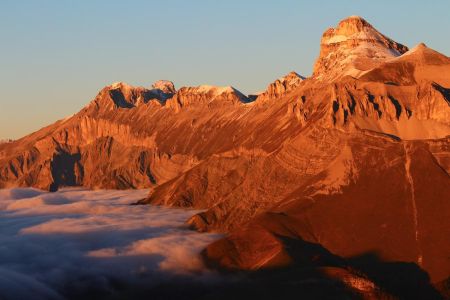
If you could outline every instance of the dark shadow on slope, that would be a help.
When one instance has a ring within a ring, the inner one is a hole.
[[[428,273],[422,269],[417,264],[410,262],[388,262],[384,261],[375,253],[365,253],[361,255],[345,259],[332,253],[321,245],[304,241],[300,239],[282,238],[285,249],[298,267],[326,267],[349,268],[373,282],[385,293],[401,299],[444,299],[432,284]]]
[[[131,108],[135,106],[133,104],[128,102],[123,93],[118,89],[113,90],[109,91],[110,96],[117,108]]]
[[[375,100],[375,96],[369,93],[366,95],[368,96],[368,100],[372,105],[374,109],[377,113],[379,118],[381,118],[383,113],[382,112],[380,109],[379,105]]]
[[[400,117],[402,112],[402,107],[399,101],[392,96],[388,96],[388,97],[393,105],[394,105],[396,112],[396,118],[398,121]]]
[[[60,186],[75,186],[79,184],[83,175],[83,171],[79,162],[81,158],[80,153],[71,154],[66,152],[61,151],[54,154],[53,158],[51,162],[51,169],[53,180],[53,182],[50,186],[49,190],[55,192]]]
[[[450,275],[448,278],[442,281],[437,284],[436,283],[436,287],[443,296],[444,299],[450,299]]]
[[[282,290],[289,294],[316,299],[339,299],[343,298],[352,299],[445,299],[431,283],[428,274],[417,265],[413,263],[403,262],[386,262],[382,260],[374,253],[366,253],[358,256],[345,259],[330,252],[320,244],[307,242],[296,238],[276,236],[284,243],[284,248],[293,262],[287,267],[273,267],[255,271],[237,272],[222,270],[213,262],[206,260],[208,266],[218,269],[226,274],[241,274],[244,279],[239,284],[249,289],[253,284],[262,286],[263,296],[267,294],[267,299],[280,296],[276,291]],[[231,291],[226,295],[233,296]],[[261,296],[259,293],[250,296]]]
[[[375,283],[389,294],[402,299],[444,299],[431,283],[428,274],[415,263],[405,262],[387,262],[383,261],[374,253],[366,253],[347,259],[349,265],[363,273]]]
[[[436,83],[433,83],[432,86],[441,93],[448,104],[450,105],[450,89],[445,88]]]
[[[360,276],[347,267],[346,261],[340,257],[333,254],[319,244],[306,242],[300,239],[278,236],[285,246],[285,250],[292,259],[293,263],[285,267],[273,267],[247,271],[232,270],[221,268],[216,262],[208,260],[204,251],[203,256],[208,267],[218,270],[224,276],[234,278],[232,282],[215,288],[215,292],[204,299],[228,299],[232,298],[241,299],[364,299],[366,295],[350,286],[343,281],[343,277],[360,278]],[[370,291],[370,296],[379,297],[378,290]]]
[[[283,243],[285,247],[285,250],[288,254],[293,260],[295,265],[302,267],[318,267],[323,266],[340,267],[344,267],[347,265],[346,261],[342,258],[338,256],[333,254],[321,245],[317,243],[313,243],[305,241],[301,239],[296,239],[283,237],[277,236]]]

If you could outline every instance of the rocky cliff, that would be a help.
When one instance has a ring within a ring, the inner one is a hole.
[[[324,32],[321,42],[321,48],[319,57],[315,63],[313,76],[320,80],[324,80],[331,81],[347,75],[354,76],[358,76],[365,71],[373,68],[389,59],[397,57],[408,51],[407,47],[394,41],[382,34],[364,19],[358,16],[352,16],[341,21],[336,28],[330,28]]]
[[[260,102],[266,100],[277,99],[281,97],[298,87],[305,78],[293,71],[288,74],[276,80],[272,83],[268,85],[265,91],[255,96],[255,100],[257,100]]]

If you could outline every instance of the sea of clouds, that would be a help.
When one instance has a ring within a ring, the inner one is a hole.
[[[54,193],[50,193],[30,188],[0,190],[0,299],[56,299],[81,298],[87,295],[111,298],[131,290],[148,289],[152,287],[185,280],[196,281],[209,281],[219,280],[215,273],[205,268],[199,255],[200,251],[208,244],[220,237],[216,234],[199,233],[188,230],[184,222],[198,211],[145,205],[129,205],[147,196],[148,190],[120,191],[92,191],[80,189],[64,189]]]

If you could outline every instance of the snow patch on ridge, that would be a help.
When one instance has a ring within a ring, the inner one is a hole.
[[[234,89],[230,86],[226,86],[222,87],[207,85],[201,85],[196,88],[196,90],[200,93],[212,93],[215,95],[220,95],[224,93],[233,93],[234,91]]]

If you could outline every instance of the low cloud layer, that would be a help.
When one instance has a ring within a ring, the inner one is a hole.
[[[206,245],[219,237],[215,234],[202,234],[190,231],[185,226],[185,220],[197,211],[148,206],[131,206],[130,204],[146,196],[148,190],[126,191],[91,191],[76,189],[67,189],[52,194],[33,189],[0,189],[0,299],[61,299],[81,297],[88,294],[114,297],[120,290],[146,288],[172,282],[176,280],[192,280],[197,281],[216,280],[216,275],[203,266],[199,253]]]

